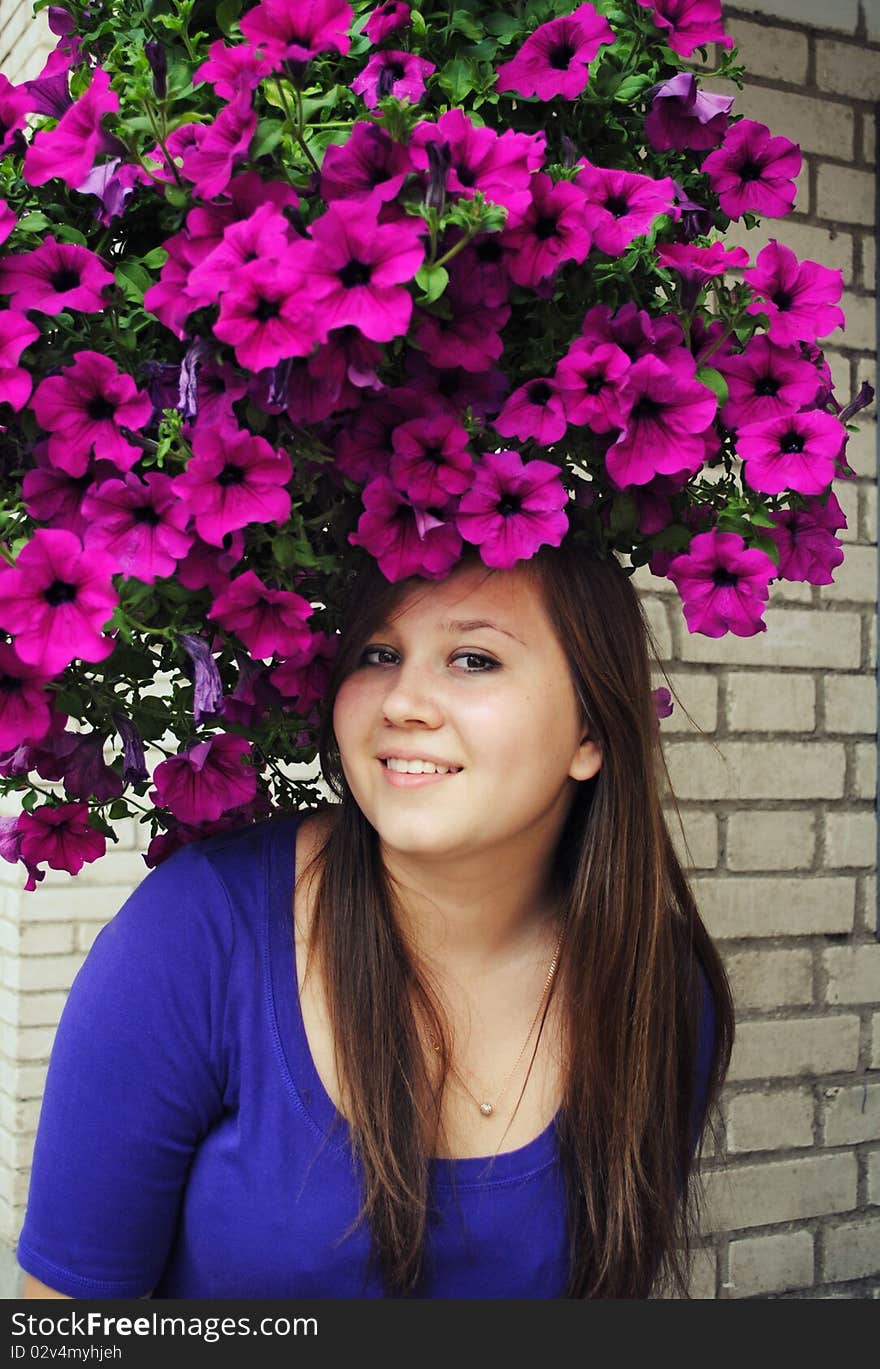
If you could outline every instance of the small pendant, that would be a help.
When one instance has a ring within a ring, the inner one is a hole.
[[[493,1112],[493,1104],[486,1102],[484,1102],[479,1105],[481,1114],[486,1117],[489,1117]]]

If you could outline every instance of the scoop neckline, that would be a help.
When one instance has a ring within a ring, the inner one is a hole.
[[[312,1057],[300,1004],[293,918],[296,834],[302,814],[295,811],[271,826],[276,829],[267,843],[268,983],[269,1005],[284,1070],[303,1113],[328,1146],[341,1153],[351,1153],[352,1141],[351,1128],[326,1091]],[[524,1180],[556,1161],[556,1115],[542,1132],[524,1145],[492,1156],[430,1157],[428,1169],[433,1180],[443,1185],[491,1187]],[[489,1167],[491,1177],[482,1180],[480,1176]]]

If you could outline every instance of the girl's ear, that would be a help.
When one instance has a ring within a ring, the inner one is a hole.
[[[602,761],[602,751],[600,746],[590,738],[588,733],[585,733],[574,757],[569,773],[571,777],[579,781],[590,779],[596,774],[601,767]]]

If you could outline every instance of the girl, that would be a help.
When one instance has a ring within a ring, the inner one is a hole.
[[[728,984],[671,843],[661,806],[662,751],[651,688],[648,631],[632,582],[619,564],[572,537],[503,572],[488,569],[471,549],[446,579],[389,583],[368,557],[352,586],[318,738],[323,773],[338,801],[183,847],[148,875],[97,939],[73,986],[55,1039],[38,1132],[27,1212],[18,1250],[31,1296],[565,1298],[684,1296],[698,1194],[692,1172],[730,1060],[734,1018]]]

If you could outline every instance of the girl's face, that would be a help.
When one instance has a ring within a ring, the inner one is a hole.
[[[537,585],[515,570],[486,577],[480,564],[459,569],[446,579],[407,591],[393,620],[380,624],[363,651],[359,664],[338,690],[332,719],[345,777],[358,804],[386,848],[422,856],[468,855],[491,850],[498,856],[506,844],[528,837],[539,847],[559,834],[576,792],[576,783],[594,775],[601,765],[601,750],[585,735],[566,657],[548,620]],[[379,759],[390,754],[451,764],[458,773],[420,778],[396,774]]]

